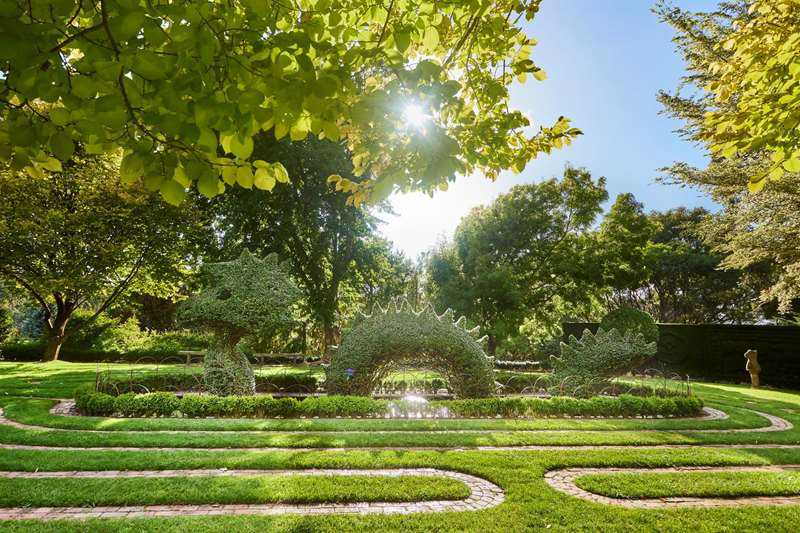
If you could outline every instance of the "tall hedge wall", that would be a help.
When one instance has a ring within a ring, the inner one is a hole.
[[[695,325],[673,324],[659,324],[659,339],[655,358],[646,363],[642,368],[656,368],[687,375],[696,380],[706,380],[739,383],[749,383],[750,379],[745,367],[744,352],[749,349],[758,350],[762,369],[761,380],[762,385],[800,389],[800,327],[757,325],[728,325],[706,324]],[[569,335],[580,336],[584,329],[596,331],[598,323],[564,323],[563,328],[565,340]]]

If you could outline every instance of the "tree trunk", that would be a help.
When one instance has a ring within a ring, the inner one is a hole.
[[[322,362],[327,364],[330,363],[332,353],[330,347],[339,345],[339,333],[337,327],[330,321],[323,321],[323,347]]]
[[[490,357],[494,357],[496,352],[497,343],[494,335],[488,335],[487,342],[487,353]]]
[[[47,330],[48,334],[47,345],[43,358],[44,361],[53,361],[58,360],[61,347],[66,337],[65,332],[66,325],[69,319],[69,316],[65,316],[61,313],[58,313],[53,321],[53,325],[47,324]]]

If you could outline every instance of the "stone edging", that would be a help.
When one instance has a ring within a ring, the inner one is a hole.
[[[363,470],[349,469],[271,470],[234,470],[222,469],[143,471],[78,471],[56,472],[0,472],[0,478],[97,478],[247,476],[265,475],[286,476],[355,476],[388,477],[406,476],[443,477],[459,481],[467,485],[470,490],[470,496],[462,500],[452,500],[417,502],[371,502],[349,503],[294,504],[277,503],[262,504],[153,505],[102,507],[46,507],[0,508],[0,520],[18,520],[33,519],[38,520],[112,518],[124,519],[154,517],[228,515],[266,515],[373,514],[406,514],[420,512],[452,512],[482,510],[498,506],[504,501],[505,493],[500,487],[482,478],[458,472],[428,468]]]
[[[551,470],[545,473],[544,480],[549,486],[558,491],[578,498],[596,503],[631,508],[658,509],[682,507],[698,507],[703,508],[748,505],[764,506],[769,505],[800,505],[800,496],[753,496],[720,498],[686,497],[672,497],[631,499],[610,497],[593,493],[578,487],[575,482],[578,477],[594,474],[657,473],[707,472],[779,472],[791,469],[799,469],[800,465],[774,465],[772,466],[738,466],[716,467],[701,466],[685,467],[651,468],[571,468]]]

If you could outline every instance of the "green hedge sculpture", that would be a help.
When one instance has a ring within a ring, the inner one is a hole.
[[[464,317],[454,322],[452,309],[439,316],[430,306],[418,312],[405,301],[394,300],[386,310],[377,305],[371,315],[366,316],[347,333],[332,358],[326,381],[328,394],[369,396],[385,377],[400,365],[415,365],[441,373],[447,380],[453,393],[461,398],[491,397],[495,391],[492,360],[486,355],[481,345],[482,339],[476,340],[477,328],[467,331]]]
[[[236,261],[206,264],[203,268],[206,279],[203,290],[179,308],[179,318],[183,323],[208,329],[214,334],[214,338],[206,353],[204,360],[204,379],[209,393],[220,395],[252,395],[255,391],[255,381],[252,369],[245,354],[236,344],[245,336],[255,334],[268,334],[293,323],[291,308],[300,296],[300,292],[292,280],[285,265],[279,263],[276,255],[272,254],[260,260],[245,250]]]
[[[642,334],[631,330],[621,333],[615,329],[605,330],[600,328],[595,335],[585,329],[582,336],[579,340],[571,334],[567,343],[561,343],[561,356],[551,356],[555,382],[567,380],[574,389],[576,395],[590,394],[592,385],[601,385],[612,377],[623,375],[656,354],[656,342],[648,342]]]

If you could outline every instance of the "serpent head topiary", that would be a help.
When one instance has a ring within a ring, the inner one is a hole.
[[[628,306],[623,306],[606,314],[600,322],[599,328],[607,331],[615,329],[624,334],[629,331],[637,332],[642,334],[647,342],[658,342],[659,334],[658,325],[650,314]]]
[[[483,339],[476,339],[478,329],[468,330],[464,317],[454,322],[452,309],[439,316],[430,306],[416,311],[406,300],[395,300],[385,309],[377,306],[348,332],[333,355],[328,372],[326,384],[329,394],[370,395],[383,379],[401,364],[411,364],[437,371],[446,377],[453,392],[461,398],[489,397],[493,395],[495,389],[492,360],[485,354],[481,344]]]
[[[237,343],[244,337],[251,334],[268,334],[292,323],[291,306],[300,298],[300,292],[292,280],[285,265],[280,263],[273,253],[262,260],[245,251],[234,261],[207,264],[203,266],[204,284],[202,291],[185,302],[179,309],[179,319],[185,324],[210,330],[214,335],[214,339],[204,358],[204,376],[208,390],[217,395],[254,394],[255,384],[253,373],[245,354],[237,348]]]

